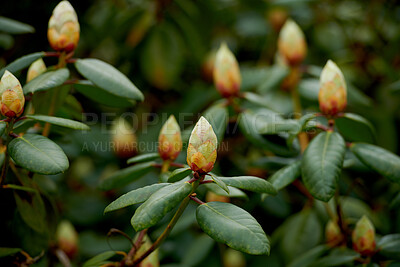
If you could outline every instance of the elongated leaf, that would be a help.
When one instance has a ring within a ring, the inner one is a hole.
[[[35,29],[31,26],[27,24],[11,19],[6,17],[0,16],[0,28],[2,32],[4,32],[12,34],[18,34],[31,33],[35,32]]]
[[[400,157],[380,147],[374,145],[362,143],[352,143],[351,150],[361,162],[385,177],[394,182],[400,183]]]
[[[146,153],[148,154],[144,154],[133,157],[129,159],[128,158],[127,164],[139,163],[151,161],[160,158],[159,153]]]
[[[211,175],[212,180],[216,183],[215,184],[225,191],[225,192],[229,194],[229,189],[227,185],[218,177],[214,175]]]
[[[50,116],[42,115],[27,115],[24,117],[38,121],[45,122],[47,122],[51,124],[59,126],[73,129],[78,130],[90,130],[90,127],[83,123],[76,121],[68,119]]]
[[[222,142],[228,122],[229,116],[228,112],[227,107],[222,105],[223,104],[219,104],[211,107],[212,108],[207,109],[203,115],[208,121],[211,124],[214,131],[216,135],[218,140],[218,144],[222,143]]]
[[[17,248],[12,248],[4,247],[0,247],[0,258],[15,254],[16,253],[20,252],[23,249]]]
[[[144,202],[154,193],[160,189],[170,184],[168,183],[158,183],[160,184],[155,184],[133,190],[121,196],[117,199],[111,203],[105,208],[104,213],[105,213],[123,208],[132,205]]]
[[[376,136],[375,128],[373,126],[370,122],[361,116],[356,114],[350,113],[345,113],[343,116],[337,119],[335,124],[340,132],[346,139],[350,141],[367,142],[375,142]],[[354,131],[355,128],[358,131]]]
[[[215,243],[215,241],[207,235],[205,234],[201,234],[193,241],[187,249],[182,261],[181,266],[200,266],[199,264],[208,256],[212,248]],[[198,249],[201,248],[201,250]]]
[[[282,189],[293,182],[296,178],[300,177],[301,173],[301,161],[297,161],[287,166],[286,166],[273,174],[268,180],[278,191]]]
[[[255,104],[268,109],[273,109],[273,107],[274,106],[270,105],[269,101],[267,101],[266,97],[250,92],[244,92],[243,95],[244,98],[251,103]]]
[[[109,64],[97,59],[78,59],[75,64],[78,71],[86,78],[91,81],[97,86],[102,88],[112,94],[130,99],[136,100],[143,101],[144,97],[140,90],[136,88],[136,87],[127,77],[114,67]]]
[[[229,203],[217,202],[211,202],[198,206],[196,213],[196,217],[200,227],[204,232],[217,241],[225,244],[237,250],[250,254],[258,255],[269,254],[270,248],[269,240],[258,222],[246,211],[236,206]]]
[[[107,251],[102,253],[101,253],[90,259],[83,264],[83,267],[99,267],[109,262],[107,260],[111,258],[116,255],[116,252],[112,251]]]
[[[35,189],[30,187],[17,185],[13,184],[6,184],[8,185],[3,185],[3,188],[8,188],[12,189],[25,191],[34,193],[38,193],[39,192]]]
[[[290,267],[300,267],[309,266],[323,254],[329,249],[329,247],[325,245],[320,245],[318,246],[313,248],[296,258],[287,266]]]
[[[53,71],[49,71],[42,74],[38,76],[26,84],[23,88],[24,94],[32,93],[33,94],[40,91],[44,91],[61,85],[69,78],[70,74],[69,70],[67,68],[64,68]]]
[[[74,88],[80,93],[94,101],[101,104],[113,107],[123,108],[127,107],[131,107],[135,105],[135,101],[109,93],[109,92],[95,85],[91,82],[86,80],[82,80],[75,84],[74,83]]]
[[[261,178],[252,176],[239,176],[235,177],[219,177],[219,179],[227,185],[231,186],[250,191],[261,193],[267,193],[272,195],[276,195],[278,193],[277,192],[273,185],[269,182]]]
[[[301,128],[299,124],[296,120],[278,120],[280,121],[276,121],[266,122],[260,121],[257,125],[258,132],[261,134],[275,134],[285,132],[293,133],[297,133],[299,132]]]
[[[191,169],[186,167],[187,168],[180,168],[176,169],[172,172],[168,178],[168,182],[175,182],[183,179],[192,173]]]
[[[7,70],[14,74],[18,71],[23,69],[29,66],[35,61],[38,59],[43,57],[45,53],[43,52],[37,52],[35,53],[29,54],[17,59],[9,64],[5,67],[0,70],[0,77],[2,77],[6,69]]]
[[[320,134],[312,140],[306,150],[305,150],[301,165],[303,181],[307,188],[314,197],[325,202],[329,201],[334,194],[336,189],[336,183],[341,173],[345,152],[345,143],[340,134],[333,132],[325,132]]]
[[[361,255],[354,251],[347,248],[336,248],[332,250],[332,251],[329,255],[319,259],[312,264],[311,267],[316,267],[347,266],[352,263],[359,257]]]
[[[20,195],[17,191],[14,191],[14,196],[17,206],[19,212],[24,222],[30,227],[36,231],[40,233],[45,232],[46,228],[46,212],[43,200],[38,192]]]
[[[137,232],[155,225],[170,211],[176,207],[182,200],[190,194],[192,189],[192,185],[186,182],[182,183],[178,183],[169,185],[161,189],[156,192],[137,209],[131,220],[132,225]]]
[[[109,177],[101,181],[100,180],[99,188],[103,190],[110,190],[115,188],[124,186],[140,178],[151,170],[153,167],[154,162],[147,162],[139,164],[120,170],[116,172]]]
[[[212,192],[218,195],[225,196],[233,198],[241,198],[248,199],[248,196],[241,190],[235,187],[228,186],[229,192],[230,193],[228,193],[222,189],[217,185],[212,183],[207,183],[209,184],[204,184],[205,187]]]
[[[379,253],[391,259],[400,259],[400,234],[391,234],[382,237],[377,244],[377,248],[379,251]]]
[[[69,166],[69,162],[68,159],[61,148],[54,142],[44,136],[32,134],[24,134],[26,135],[13,139],[8,146],[8,151],[11,157],[15,162],[18,165],[30,171],[41,174],[48,174],[48,175],[61,173],[67,170]]]
[[[0,122],[0,135],[1,137],[4,133],[7,127],[7,123],[5,122]]]
[[[257,91],[261,93],[266,93],[274,89],[278,88],[285,77],[289,74],[289,70],[286,66],[275,65],[270,68],[268,72],[268,76],[266,76],[264,82],[258,86]]]

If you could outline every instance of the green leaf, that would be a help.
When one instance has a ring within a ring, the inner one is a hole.
[[[90,259],[83,264],[83,267],[98,267],[103,266],[103,265],[108,263],[108,261],[106,261],[116,255],[116,252],[112,251],[106,251]]]
[[[346,149],[344,140],[338,133],[332,132],[323,132],[313,139],[305,151],[303,157],[301,164],[302,174],[303,180],[305,185],[309,191],[315,198],[326,202],[329,201],[334,194],[336,190],[337,181],[341,173],[344,157]]]
[[[314,267],[343,266],[347,266],[352,263],[358,258],[360,257],[360,254],[350,249],[341,247],[339,248],[334,248],[330,254],[314,262],[311,266]]]
[[[160,184],[155,184],[147,186],[137,189],[131,191],[121,196],[117,199],[111,203],[105,208],[104,213],[105,213],[123,208],[132,205],[144,202],[154,193],[160,189],[170,184],[168,183],[158,183]]]
[[[148,154],[144,154],[133,157],[129,159],[128,158],[127,164],[139,163],[151,161],[160,158],[159,153],[146,153]]]
[[[353,143],[350,148],[351,150],[362,163],[363,163],[383,176],[394,182],[400,183],[400,157],[393,153],[380,147],[374,145],[362,143]]]
[[[61,148],[54,142],[44,136],[32,134],[24,134],[26,135],[13,139],[8,146],[8,151],[11,157],[15,162],[18,165],[30,171],[41,174],[53,175],[54,174],[62,173],[68,169],[69,165],[68,159]]]
[[[258,132],[261,134],[275,134],[285,132],[294,133],[298,133],[301,129],[300,125],[299,124],[296,120],[284,120],[280,119],[280,120],[266,122],[261,120],[259,122],[257,125]]]
[[[229,189],[227,185],[218,177],[214,175],[210,174],[209,174],[214,182],[215,182],[215,184],[225,191],[225,192],[229,194]]]
[[[109,177],[105,179],[100,181],[99,188],[103,190],[110,190],[115,188],[124,186],[140,178],[147,173],[152,170],[154,162],[147,162],[139,164],[120,170],[114,173]]]
[[[23,249],[17,248],[12,248],[4,247],[0,247],[0,258],[15,254],[21,251]]]
[[[300,267],[309,266],[323,254],[327,251],[328,251],[329,247],[325,245],[320,245],[318,246],[313,248],[300,255],[300,256],[295,258],[288,266],[289,267]]]
[[[113,66],[100,60],[96,59],[78,59],[75,64],[76,67],[79,73],[99,87],[102,88],[112,94],[130,99],[142,101],[144,100],[144,97],[140,90],[123,74]]]
[[[151,195],[149,199],[144,202],[136,211],[131,220],[131,223],[133,227],[137,232],[155,225],[170,211],[176,207],[182,200],[190,194],[192,189],[192,185],[186,182],[182,183],[179,183],[168,185]]]
[[[14,197],[16,202],[17,208],[24,222],[30,227],[36,231],[40,233],[45,232],[47,228],[46,221],[46,212],[43,200],[38,192],[34,193],[25,193],[20,195],[18,191],[14,191]]]
[[[5,122],[0,122],[0,135],[1,137],[4,133],[7,127],[7,123]]]
[[[272,195],[276,195],[278,193],[277,192],[273,185],[269,182],[261,178],[252,176],[238,176],[234,177],[219,177],[219,179],[227,185],[235,187],[242,189],[259,193],[267,193]]]
[[[279,88],[280,85],[282,81],[286,78],[289,73],[289,68],[279,65],[274,65],[269,69],[268,74],[265,78],[264,82],[260,84],[258,88],[257,89],[258,92],[263,93],[267,93],[272,90],[275,89]]]
[[[31,33],[35,32],[35,29],[31,26],[27,24],[11,19],[6,17],[0,16],[0,28],[2,32],[4,32],[12,34],[18,34]]]
[[[272,109],[273,108],[270,104],[266,97],[250,92],[244,92],[243,95],[244,98],[248,101],[253,104],[255,104],[268,109]]]
[[[191,242],[190,246],[186,248],[184,256],[181,265],[180,264],[181,267],[186,266],[202,266],[200,265],[199,265],[203,260],[207,258],[209,254],[215,243],[215,241],[207,235],[205,234],[201,234],[193,241]]]
[[[30,187],[17,185],[13,184],[6,184],[8,185],[3,185],[3,188],[8,188],[12,189],[25,191],[34,193],[38,193],[39,192],[35,189]]]
[[[2,77],[6,69],[7,70],[14,74],[18,71],[23,69],[29,66],[35,61],[40,58],[41,58],[46,54],[43,52],[37,52],[35,53],[29,54],[17,59],[9,64],[5,67],[0,70],[0,77]]]
[[[80,80],[78,83],[74,84],[74,88],[80,93],[92,100],[98,103],[109,106],[113,107],[122,108],[130,107],[134,106],[136,102],[134,100],[130,100],[124,97],[117,96],[108,92],[108,91],[96,86],[92,82],[85,80]]]
[[[66,68],[62,68],[54,71],[49,71],[42,74],[36,77],[25,85],[23,88],[24,94],[32,93],[33,94],[40,91],[44,91],[53,88],[57,87],[61,85],[69,78],[70,74],[69,70]]]
[[[168,178],[168,182],[170,182],[172,183],[183,179],[192,173],[192,170],[190,168],[186,167],[187,168],[180,168],[176,169],[172,172]]]
[[[223,104],[218,104],[211,107],[205,111],[203,115],[208,121],[211,125],[217,137],[218,143],[219,144],[221,144],[224,137],[225,131],[228,124],[229,116],[229,114],[226,106],[221,105]]]
[[[234,249],[250,254],[256,255],[269,254],[270,248],[269,240],[258,222],[246,211],[236,206],[229,203],[217,202],[210,202],[198,206],[196,212],[196,217],[200,227],[204,232],[218,242],[224,243]]]
[[[301,161],[296,161],[289,165],[288,165],[274,173],[268,180],[278,191],[282,189],[293,182],[296,178],[300,177],[301,173]]]
[[[383,255],[389,258],[390,259],[395,259],[399,260],[400,258],[400,234],[392,234],[384,236],[378,241],[377,246],[378,251],[379,249],[379,254]]]
[[[366,142],[370,143],[371,142],[375,142],[376,138],[376,134],[375,129],[369,121],[362,117],[356,114],[350,113],[346,113],[341,117],[336,119],[335,124],[339,131],[344,137],[346,140],[353,141]],[[357,129],[356,131],[353,129]]]
[[[54,125],[60,126],[77,130],[90,130],[90,127],[83,123],[76,121],[68,119],[50,116],[44,115],[26,115],[25,117],[29,119],[31,119],[42,122],[47,122]]]
[[[203,185],[212,192],[216,194],[221,196],[225,196],[233,198],[241,198],[248,199],[248,196],[241,190],[235,187],[228,186],[229,192],[230,193],[228,193],[222,189],[217,185],[212,183],[208,183]]]

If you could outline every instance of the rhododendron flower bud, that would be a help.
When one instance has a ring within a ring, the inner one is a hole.
[[[40,58],[31,64],[28,70],[27,77],[27,82],[31,81],[32,80],[46,71],[46,66],[42,58]]]
[[[158,149],[160,156],[163,160],[167,160],[174,161],[178,156],[182,149],[182,144],[181,133],[180,128],[174,116],[172,114],[165,123],[162,128],[159,135],[159,145]]]
[[[65,253],[69,258],[73,258],[76,254],[78,249],[78,234],[75,229],[74,226],[68,221],[65,220],[61,221],[57,227],[56,234],[56,238],[58,247],[65,252]]]
[[[325,236],[327,244],[332,247],[337,245],[341,243],[344,239],[344,237],[337,223],[331,220],[327,223],[325,230]]]
[[[298,25],[292,20],[288,19],[283,26],[280,32],[278,40],[278,46],[279,52],[290,66],[295,66],[300,64],[304,59],[307,53],[307,46],[304,34]]]
[[[343,75],[341,71],[336,64],[329,59],[323,70],[320,77],[320,89],[318,97],[319,101],[319,105],[321,112],[327,115],[335,115],[340,112],[344,110],[347,104],[347,89],[345,80]]]
[[[68,1],[61,1],[55,8],[51,17],[49,21],[48,28],[48,39],[50,44],[54,50],[60,51],[64,51],[68,52],[73,51],[76,47],[78,43],[80,35],[80,28],[76,12],[72,6]]]
[[[237,95],[239,91],[241,83],[241,78],[239,66],[237,60],[233,54],[224,42],[217,51],[215,60],[214,65],[213,75],[214,79],[214,83],[217,89],[223,97],[229,97]]]
[[[376,246],[375,237],[375,230],[373,225],[369,219],[365,216],[363,216],[357,223],[354,230],[352,234],[353,249],[361,254],[361,255],[366,256],[374,254]]]
[[[133,128],[124,118],[119,118],[114,121],[112,128],[112,141],[114,145],[114,152],[121,158],[125,158],[130,157],[135,155],[137,151],[137,139]]]
[[[0,108],[1,112],[4,116],[11,117],[17,117],[21,115],[23,111],[24,107],[25,101],[21,84],[18,80],[13,74],[6,70],[4,74],[1,79],[0,86]]]
[[[203,117],[201,117],[195,126],[191,134],[187,151],[187,162],[193,171],[204,174],[210,172],[213,168],[217,155],[217,138],[211,126],[207,120]]]

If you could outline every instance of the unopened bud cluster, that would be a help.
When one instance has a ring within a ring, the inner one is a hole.
[[[1,79],[0,84],[0,111],[4,116],[12,118],[17,117],[21,115],[24,109],[25,100],[23,92],[22,87],[19,81],[13,74],[6,70]]]
[[[133,128],[126,120],[122,118],[118,118],[113,122],[112,133],[112,140],[114,144],[115,148],[115,153],[121,158],[125,158],[130,157],[136,154],[137,150],[137,138],[134,132]]]
[[[369,256],[374,254],[376,248],[375,235],[375,229],[373,225],[369,219],[365,216],[363,216],[356,224],[355,228],[352,234],[353,249],[361,254],[361,255],[365,256]]]
[[[159,145],[158,150],[161,158],[166,161],[174,161],[178,156],[182,149],[182,144],[181,133],[180,128],[174,116],[171,115],[162,128],[159,135]]]
[[[298,25],[292,20],[288,19],[283,26],[280,32],[278,40],[278,49],[280,54],[285,61],[289,66],[296,66],[300,64],[304,59],[307,53],[307,45],[304,34]]]
[[[46,66],[42,58],[39,59],[32,63],[28,70],[27,77],[27,82],[28,82],[32,80],[46,71]]]

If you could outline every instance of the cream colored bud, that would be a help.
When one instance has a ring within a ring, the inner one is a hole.
[[[24,109],[25,99],[23,93],[22,87],[19,81],[13,74],[6,70],[3,75],[0,82],[0,108],[1,112],[4,116],[11,117],[17,117],[21,115]]]
[[[28,70],[27,77],[27,82],[28,82],[32,80],[46,71],[46,66],[42,58],[39,59],[32,63]]]
[[[48,39],[50,44],[54,50],[60,51],[64,51],[68,52],[73,51],[76,47],[78,43],[80,35],[80,28],[76,12],[72,6],[68,1],[61,1],[55,8],[51,17],[49,21],[48,28]]]
[[[300,64],[304,59],[307,53],[307,45],[304,34],[298,25],[292,20],[288,19],[283,26],[280,32],[278,40],[278,46],[279,52],[290,66],[295,66]]]
[[[235,57],[226,44],[222,43],[216,54],[213,71],[214,83],[217,89],[223,97],[227,97],[236,96],[239,91],[241,83],[241,76],[239,66],[237,61]]]
[[[217,138],[211,126],[207,120],[203,117],[201,117],[195,126],[191,134],[187,151],[187,162],[193,171],[203,174],[210,172],[213,168],[217,155]]]
[[[318,97],[319,101],[319,106],[322,113],[333,116],[340,112],[344,111],[346,107],[347,103],[347,88],[345,80],[343,75],[341,71],[333,61],[329,60],[323,69],[320,78],[320,89]]]
[[[167,160],[174,161],[178,156],[182,149],[182,144],[181,133],[180,128],[174,116],[172,114],[165,123],[162,128],[159,135],[159,145],[158,149],[160,156],[163,160]]]
[[[68,221],[67,220],[63,220],[58,224],[56,232],[56,236],[57,244],[60,249],[65,252],[65,253],[69,258],[73,258],[76,254],[78,250],[78,234],[75,229],[73,225]]]
[[[331,220],[329,220],[326,226],[325,230],[325,234],[326,242],[329,246],[333,247],[343,242],[344,241],[344,237],[342,233],[341,232],[340,228],[337,223]]]
[[[114,121],[111,131],[112,135],[112,143],[114,146],[114,152],[121,158],[125,158],[130,157],[135,155],[137,151],[137,139],[133,128],[124,118],[119,118]]]
[[[374,254],[376,246],[375,237],[375,229],[373,225],[369,219],[364,215],[356,224],[355,228],[352,234],[353,249],[358,252],[362,255],[364,256],[368,256]]]

